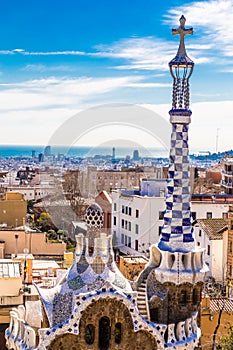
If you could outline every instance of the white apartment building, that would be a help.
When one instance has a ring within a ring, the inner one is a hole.
[[[117,243],[119,249],[122,253],[136,255],[140,254],[147,255],[149,246],[154,243],[158,243],[163,223],[163,218],[165,207],[165,198],[166,180],[160,180],[150,179],[144,180],[141,181],[140,191],[134,191],[116,190],[112,191],[112,234]],[[198,195],[196,198],[194,195],[191,205],[193,220],[216,218],[220,219],[224,218],[227,214],[230,202],[228,197],[219,195],[214,197]],[[207,249],[209,244],[200,245]],[[233,197],[229,199],[233,201]]]
[[[138,254],[138,252],[144,255],[148,255],[149,247],[153,243],[158,242],[163,222],[163,215],[165,208],[165,199],[164,197],[166,184],[166,180],[142,180],[141,185],[141,191],[126,191],[116,190],[112,192],[112,227],[113,237],[116,237],[119,250],[123,253],[128,254]]]
[[[205,248],[205,261],[209,269],[208,276],[214,277],[217,282],[224,285],[226,283],[227,267],[227,256],[228,234],[228,229],[227,220],[214,218],[216,219],[198,219],[194,227],[194,233],[197,244],[200,248]]]

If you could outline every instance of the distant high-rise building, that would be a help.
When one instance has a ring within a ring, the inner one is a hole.
[[[140,159],[139,155],[139,151],[138,150],[134,150],[133,153],[133,160],[136,161]]]
[[[51,156],[51,145],[50,147],[49,145],[45,147],[44,152],[44,156]]]
[[[39,153],[38,157],[38,161],[41,162],[45,161],[44,160],[44,154],[43,153]]]
[[[32,158],[36,157],[35,156],[35,150],[32,150],[31,153]]]

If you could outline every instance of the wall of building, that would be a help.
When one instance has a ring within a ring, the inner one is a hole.
[[[27,209],[27,202],[23,199],[23,195],[18,193],[11,193],[7,192],[6,195],[5,199],[1,200],[0,201],[0,224],[5,224],[9,227],[21,226],[25,224]]]
[[[226,278],[226,261],[224,264],[224,255],[226,259],[226,252],[223,251],[223,240],[212,240],[212,251],[211,255],[212,263],[212,274],[213,276],[216,280],[217,281],[223,284]]]
[[[226,251],[224,250],[225,244],[223,239],[211,240],[202,228],[197,223],[194,227],[194,233],[195,239],[199,248],[205,248],[205,261],[208,266],[209,270],[207,275],[215,278],[217,282],[221,283],[225,280],[226,272]]]
[[[191,206],[192,213],[195,213],[196,219],[209,218],[210,218],[210,215],[213,218],[221,218],[223,217],[223,213],[227,213],[228,211],[229,204],[215,203],[207,202],[209,201],[203,202],[198,202],[192,201]]]
[[[46,242],[46,237],[45,233],[25,233],[25,231],[21,231],[17,230],[17,231],[10,230],[8,231],[0,231],[0,240],[5,241],[5,257],[10,257],[12,254],[23,253],[24,248],[28,248],[29,252],[30,253],[36,256],[63,256],[66,249],[66,243],[52,243]],[[17,242],[16,241],[15,235],[18,235]]]

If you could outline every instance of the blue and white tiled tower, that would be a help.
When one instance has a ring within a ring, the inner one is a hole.
[[[150,321],[169,325],[166,348],[172,346],[178,338],[182,349],[193,349],[197,346],[200,333],[199,327],[200,323],[201,294],[206,266],[204,262],[204,250],[197,247],[194,240],[191,219],[191,200],[188,141],[188,129],[192,113],[189,107],[189,80],[193,71],[194,63],[187,55],[184,42],[184,36],[194,33],[192,28],[185,29],[185,16],[181,16],[179,28],[171,30],[173,35],[180,34],[180,42],[177,54],[169,63],[170,71],[173,78],[173,91],[172,108],[169,112],[172,127],[170,156],[169,175],[167,186],[166,207],[160,242],[151,246],[150,251],[150,260],[146,268],[138,278],[137,285],[138,290],[146,289],[148,304],[148,313]]]
[[[162,230],[162,236],[158,247],[163,250],[169,249],[173,251],[184,250],[186,251],[194,248],[194,241],[192,233],[190,201],[191,197],[190,190],[189,152],[188,143],[188,130],[192,112],[189,108],[189,79],[193,71],[194,63],[187,55],[185,48],[184,39],[185,35],[194,33],[192,28],[187,29],[184,27],[185,23],[185,16],[180,17],[180,25],[178,29],[172,29],[172,35],[180,34],[180,44],[177,54],[174,59],[169,62],[170,71],[173,78],[173,91],[172,108],[169,113],[172,126],[170,158],[170,162],[168,176],[169,176],[167,188],[166,207],[164,218],[164,224]]]

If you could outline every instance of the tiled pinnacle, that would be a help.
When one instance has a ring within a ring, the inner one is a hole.
[[[189,87],[188,80],[192,73],[194,63],[188,57],[185,49],[184,38],[185,34],[192,34],[192,29],[184,29],[185,19],[183,15],[180,20],[180,27],[176,30],[172,29],[172,34],[180,34],[180,45],[176,56],[169,64],[174,83],[173,88],[173,101],[172,108],[169,113],[172,126],[171,143],[171,147],[170,151],[166,203],[166,210],[164,216],[164,223],[162,229],[161,238],[159,244],[160,249],[165,250],[186,252],[194,249],[193,229],[191,222],[191,212],[190,205],[191,201],[190,182],[188,135],[188,126],[191,120],[190,118],[192,113],[189,109]]]

